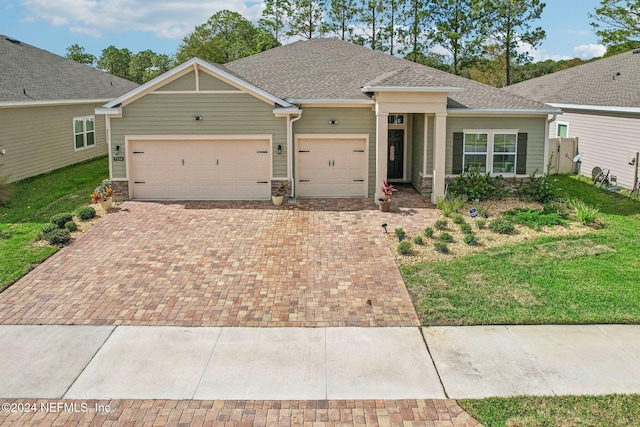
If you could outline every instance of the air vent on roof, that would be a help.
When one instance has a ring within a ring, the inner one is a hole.
[[[7,37],[8,38],[4,38],[11,43],[18,45],[19,45],[22,43],[18,40],[14,39]]]

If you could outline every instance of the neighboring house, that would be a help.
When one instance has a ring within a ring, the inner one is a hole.
[[[0,175],[15,181],[107,154],[107,149],[104,117],[94,115],[95,108],[120,95],[135,88],[136,84],[37,48],[0,34]]]
[[[590,177],[594,167],[610,169],[612,175],[617,176],[617,184],[631,189],[637,172],[638,163],[636,157],[640,149],[640,50],[635,50],[585,64],[503,88],[507,92],[527,97],[563,110],[563,115],[558,117],[550,128],[550,137],[578,137],[578,151],[582,153],[581,173]]]
[[[118,192],[135,199],[269,199],[272,188],[284,182],[294,197],[378,197],[383,180],[410,183],[432,199],[445,193],[445,179],[473,166],[508,177],[523,177],[543,168],[548,135],[547,115],[560,110],[469,80],[336,39],[314,39],[286,45],[224,65],[213,64],[195,58],[95,110],[97,114],[106,114],[109,131],[111,177]]]

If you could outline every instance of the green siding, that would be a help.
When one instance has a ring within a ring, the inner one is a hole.
[[[221,90],[240,90],[235,87],[224,82],[217,78],[206,73],[201,71],[199,74],[199,84],[200,90],[204,91]]]
[[[105,123],[104,116],[95,115],[94,110],[102,104],[93,104],[38,107],[0,108],[0,147],[6,149],[6,155],[0,155],[0,173],[11,181],[17,181],[28,177],[37,175],[107,154]],[[95,146],[88,148],[74,151],[73,117],[94,116],[95,120]]]
[[[119,145],[124,146],[125,136],[146,135],[210,135],[233,134],[261,134],[272,135],[273,171],[274,177],[287,177],[286,132],[286,118],[274,118],[272,106],[248,94],[174,94],[160,96],[148,95],[122,108],[124,117],[111,119],[112,135],[112,146]],[[113,162],[113,178],[126,178],[126,162]],[[276,154],[276,148],[279,143],[283,150],[281,155]],[[197,122],[192,118],[199,114],[203,119]]]
[[[350,108],[346,107],[334,108],[310,107],[303,107],[303,111],[302,118],[294,123],[294,134],[369,134],[369,197],[373,197],[375,193],[376,149],[376,117],[370,106],[363,108]],[[328,121],[333,119],[339,122],[335,125],[330,125]]]
[[[196,84],[195,73],[196,72],[192,71],[156,89],[158,91],[196,91]]]
[[[527,174],[530,174],[537,170],[540,174],[543,171],[544,159],[545,125],[546,117],[452,117],[447,117],[446,150],[446,174],[452,174],[453,148],[453,132],[462,132],[466,129],[486,129],[490,130],[507,129],[517,129],[519,133],[528,133]]]

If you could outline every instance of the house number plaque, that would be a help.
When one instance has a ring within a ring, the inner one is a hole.
[[[113,161],[124,161],[124,156],[114,156],[113,159]]]

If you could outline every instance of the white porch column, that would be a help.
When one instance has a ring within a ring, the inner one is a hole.
[[[445,195],[445,185],[446,143],[446,113],[435,113],[434,128],[433,167],[433,184],[431,199],[432,203],[435,203],[437,197]]]
[[[387,161],[388,139],[388,113],[384,112],[376,112],[376,178],[375,199],[377,203],[378,198],[382,197],[382,193],[380,189],[383,185],[383,181],[387,179]]]
[[[423,139],[423,158],[422,177],[426,177],[428,173],[427,169],[428,145],[428,131],[429,133],[428,120],[429,116],[426,112],[424,115],[424,126],[423,130],[424,134]]]

